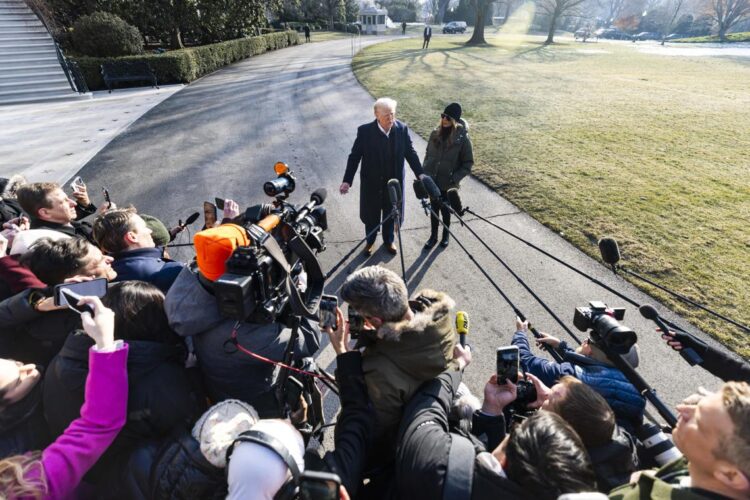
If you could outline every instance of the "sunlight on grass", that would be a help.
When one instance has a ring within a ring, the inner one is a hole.
[[[434,118],[450,100],[460,101],[470,125],[475,151],[475,176],[597,259],[596,239],[608,234],[620,241],[624,264],[745,324],[750,324],[750,124],[749,61],[745,59],[664,57],[640,53],[627,44],[563,42],[544,47],[542,37],[488,33],[489,47],[465,47],[462,39],[435,36],[429,51],[421,51],[421,40],[407,39],[370,47],[356,57],[352,65],[358,78],[375,96],[390,95],[399,101],[399,116],[424,138],[434,126]],[[668,298],[655,289],[644,289],[743,355],[750,355],[750,337]]]

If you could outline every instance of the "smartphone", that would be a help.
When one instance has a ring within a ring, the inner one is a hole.
[[[218,209],[219,210],[224,210],[224,199],[218,198],[219,197],[215,198],[215,205]]]
[[[86,304],[78,306],[78,303],[82,297],[69,289],[64,288],[60,290],[60,296],[64,299],[67,306],[72,310],[80,314],[85,312],[89,312],[93,317],[94,311],[92,307]]]
[[[65,306],[69,305],[65,296],[61,295],[61,291],[65,289],[72,291],[75,294],[79,296],[95,296],[100,298],[105,296],[107,291],[107,278],[98,278],[93,280],[76,283],[71,283],[59,284],[54,287],[54,304],[57,306]]]
[[[365,320],[363,316],[360,313],[350,306],[349,306],[347,310],[347,314],[349,326],[350,337],[353,339],[358,339],[360,335],[364,330]]]
[[[302,500],[338,500],[341,483],[341,479],[337,474],[307,470],[301,474],[299,490],[299,498]]]
[[[292,411],[297,411],[300,406],[300,401],[304,388],[303,383],[293,376],[289,376],[286,381],[286,401]]]
[[[338,328],[336,311],[338,306],[338,299],[336,296],[324,294],[321,298],[319,309],[319,323],[322,328],[331,327],[334,331]]]
[[[519,354],[518,347],[514,346],[509,346],[505,347],[501,347],[497,349],[496,360],[497,380],[498,384],[505,384],[508,380],[517,385],[518,380],[519,364]]]
[[[204,229],[212,228],[216,226],[218,216],[217,211],[217,207],[213,204],[209,202],[204,202],[203,206],[204,216]]]
[[[79,175],[72,180],[70,186],[73,191],[77,191],[81,189],[81,188],[86,186],[83,180]]]
[[[108,205],[111,206],[111,199],[108,191],[106,187],[102,187],[102,192],[105,200]]]

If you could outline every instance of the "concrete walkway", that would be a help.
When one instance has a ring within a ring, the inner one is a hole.
[[[158,89],[144,88],[116,90],[111,94],[106,91],[95,91],[92,100],[0,106],[0,177],[9,177],[20,172],[31,181],[49,181],[66,182],[97,153],[142,115],[184,87],[184,85],[167,85]]]
[[[118,205],[132,203],[142,212],[159,215],[166,223],[175,223],[217,196],[233,198],[243,207],[269,201],[262,193],[262,183],[274,177],[272,166],[278,160],[287,162],[297,177],[297,190],[290,199],[296,203],[306,202],[313,189],[326,187],[329,230],[326,234],[328,248],[320,257],[324,270],[330,269],[364,234],[359,218],[359,184],[346,196],[340,196],[337,190],[358,125],[372,120],[372,98],[351,73],[351,44],[346,40],[311,44],[276,51],[235,64],[195,82],[145,115],[92,159],[80,173],[88,181],[108,186]],[[514,327],[514,312],[454,242],[445,250],[421,251],[429,233],[429,221],[418,206],[409,185],[403,239],[407,283],[411,291],[426,287],[448,291],[459,308],[470,312],[472,321],[470,341],[475,346],[473,366],[466,372],[465,381],[478,395],[495,368],[495,348],[509,343]],[[478,220],[469,223],[523,280],[571,327],[574,308],[599,299],[613,306],[625,306],[622,300]],[[509,230],[525,238],[641,303],[652,303],[668,318],[684,324],[679,318],[587,256],[474,179],[466,179],[461,191],[464,203]],[[634,307],[628,307],[624,323],[638,332],[641,349],[640,373],[655,387],[668,404],[674,405],[701,385],[714,389],[719,382],[699,368],[691,368],[661,341],[652,324],[643,319]],[[458,223],[450,227],[489,274],[537,327],[573,342],[521,285]],[[400,272],[400,260],[380,250],[368,259],[358,255],[328,281],[327,290],[334,294],[348,274],[358,266],[380,263]],[[330,367],[334,355],[329,347],[318,357],[323,366]],[[421,158],[425,152],[425,141],[414,135],[414,144]],[[177,255],[185,260],[193,256],[190,251]],[[363,38],[363,45],[384,39]],[[200,219],[191,230],[200,229]],[[573,330],[581,339],[586,334]]]

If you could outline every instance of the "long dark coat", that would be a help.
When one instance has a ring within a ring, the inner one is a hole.
[[[348,159],[343,182],[353,185],[355,174],[361,161],[362,167],[360,174],[360,219],[366,225],[380,224],[380,214],[384,199],[387,199],[387,183],[390,178],[391,172],[395,171],[402,188],[402,221],[403,217],[404,182],[405,174],[404,162],[406,159],[416,178],[423,174],[423,170],[417,154],[414,148],[406,125],[399,121],[395,122],[390,132],[395,137],[394,169],[385,164],[387,152],[380,145],[380,130],[376,120],[359,127],[355,141]]]

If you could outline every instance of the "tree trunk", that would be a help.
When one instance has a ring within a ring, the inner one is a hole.
[[[502,24],[504,25],[507,21],[509,17],[511,9],[513,2],[513,0],[506,0],[506,4],[505,15]]]
[[[483,2],[477,2],[482,4],[477,7],[477,9],[474,30],[469,41],[466,42],[467,45],[475,45],[486,44],[486,41],[484,37],[484,29],[485,17],[491,1],[488,5]]]
[[[727,31],[726,27],[722,24],[720,24],[718,33],[719,37],[721,43],[724,43],[726,40],[726,31]]]
[[[448,6],[450,2],[449,0],[439,0],[437,13],[435,19],[435,24],[439,25],[443,23],[444,16]]]
[[[175,50],[185,48],[182,41],[181,32],[179,26],[177,26],[172,29],[170,40],[170,48]]]
[[[556,10],[551,16],[550,25],[548,33],[548,37],[544,43],[545,45],[554,44],[554,35],[559,14]]]

